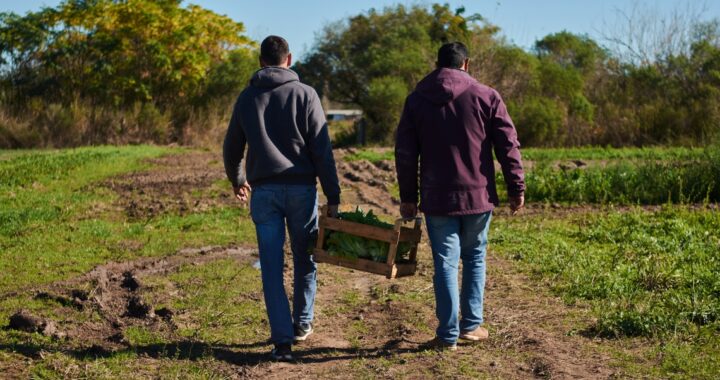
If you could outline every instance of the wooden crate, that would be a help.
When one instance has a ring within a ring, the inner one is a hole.
[[[314,258],[316,262],[336,265],[366,272],[384,275],[390,279],[406,276],[414,275],[417,267],[417,250],[421,237],[421,230],[422,218],[397,219],[393,229],[389,229],[373,226],[327,217],[324,207],[319,220],[319,228],[317,244],[314,250]],[[386,263],[359,258],[355,259],[333,256],[323,249],[327,230],[337,231],[389,243],[389,249]],[[407,261],[395,261],[399,242],[407,242],[413,244]],[[414,222],[413,228],[409,228],[402,225]]]

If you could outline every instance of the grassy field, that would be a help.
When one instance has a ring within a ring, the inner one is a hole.
[[[114,259],[167,254],[187,245],[227,243],[236,239],[237,220],[245,211],[220,207],[184,217],[170,214],[148,220],[136,220],[111,206],[117,196],[107,186],[97,186],[102,180],[124,173],[140,170],[149,166],[144,160],[165,154],[182,151],[148,146],[122,148],[106,147],[25,154],[0,162],[0,248],[4,252],[0,270],[4,275],[0,281],[0,291],[12,291],[31,284],[46,283],[85,272],[97,264]],[[132,242],[148,242],[129,256],[122,246]],[[246,236],[252,240],[253,233]]]
[[[654,211],[639,209],[583,212],[549,220],[544,218],[502,219],[493,227],[495,250],[520,263],[532,273],[541,286],[546,286],[568,303],[590,302],[595,322],[579,329],[575,333],[621,340],[630,337],[642,337],[657,342],[657,354],[663,358],[661,365],[653,374],[658,377],[688,375],[694,378],[711,378],[720,373],[720,267],[720,212],[707,210],[695,210],[677,206],[668,206]]]
[[[218,153],[149,146],[88,148],[56,151],[0,152],[0,326],[7,326],[11,315],[22,309],[56,325],[58,332],[0,328],[0,372],[11,378],[358,378],[399,377],[422,378],[633,377],[714,379],[720,374],[720,215],[707,196],[705,204],[671,204],[665,199],[626,202],[634,206],[615,207],[609,199],[620,199],[638,188],[604,187],[609,198],[554,199],[539,194],[524,216],[508,217],[503,209],[497,211],[491,231],[487,317],[492,340],[478,347],[463,346],[458,353],[435,353],[419,349],[417,343],[431,338],[435,325],[431,282],[432,266],[426,241],[421,246],[419,275],[395,281],[321,265],[316,316],[316,333],[305,346],[298,346],[300,363],[287,365],[267,362],[267,325],[256,259],[254,228],[245,209],[232,202]],[[546,170],[556,173],[597,170],[603,180],[614,177],[612,160],[622,160],[630,169],[678,162],[709,163],[707,150],[688,149],[608,150],[609,149],[528,150],[526,157],[547,162]],[[344,156],[350,163],[385,160],[388,150],[361,150]],[[562,169],[555,162],[576,159],[604,161],[584,169]],[[367,192],[343,181],[345,200]],[[528,176],[529,190],[539,185],[535,163]],[[581,206],[548,206],[553,200]],[[394,188],[390,183],[383,196],[389,199]],[[711,181],[710,175],[698,175],[698,182]],[[126,282],[139,281],[137,290]],[[642,207],[643,202],[662,206]]]

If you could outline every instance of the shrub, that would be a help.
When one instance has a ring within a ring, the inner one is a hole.
[[[557,102],[547,98],[535,97],[531,97],[519,105],[510,109],[511,115],[514,115],[516,126],[523,145],[529,146],[544,145],[561,145],[557,140],[558,132],[564,121],[565,113]]]
[[[405,82],[396,77],[385,76],[373,79],[368,86],[368,95],[363,103],[366,121],[366,136],[369,141],[385,143],[390,143],[392,140],[393,133],[397,126],[405,99],[408,93]]]

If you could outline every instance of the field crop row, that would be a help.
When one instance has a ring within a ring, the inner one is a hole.
[[[537,161],[580,160],[615,160],[622,159],[659,160],[681,160],[702,158],[706,153],[706,148],[664,147],[624,148],[598,147],[579,147],[575,148],[522,148],[521,152],[524,160]],[[345,157],[346,161],[366,160],[373,162],[385,160],[394,160],[394,153],[392,149],[376,149],[369,148],[357,150]]]
[[[655,205],[667,203],[720,203],[720,148],[697,149],[689,148],[626,148],[620,149],[598,148],[576,148],[571,149],[528,149],[522,151],[525,159],[532,162],[526,171],[526,200],[533,202],[547,202],[636,205]],[[375,162],[394,159],[392,150],[361,149],[345,156],[348,161],[364,160]],[[497,177],[501,198],[504,198],[503,174],[498,170]],[[558,165],[567,160],[579,160],[583,162],[572,165]]]
[[[559,169],[546,165],[535,165],[526,173],[527,191],[527,199],[531,201],[611,204],[632,204],[655,205],[669,202],[684,203],[720,202],[720,151],[705,153],[695,159],[658,161],[650,160],[633,162],[624,160],[605,166],[596,166],[567,170]],[[499,181],[503,176],[499,174]]]

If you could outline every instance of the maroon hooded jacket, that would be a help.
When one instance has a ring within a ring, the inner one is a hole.
[[[411,203],[418,201],[418,163],[420,179],[420,208],[426,215],[465,215],[489,212],[499,203],[495,183],[495,172],[492,149],[501,165],[509,196],[521,195],[525,189],[523,168],[516,131],[505,105],[497,91],[478,82],[466,72],[458,69],[441,68],[434,71],[419,82],[415,90],[407,97],[397,132],[395,154],[401,201]]]

